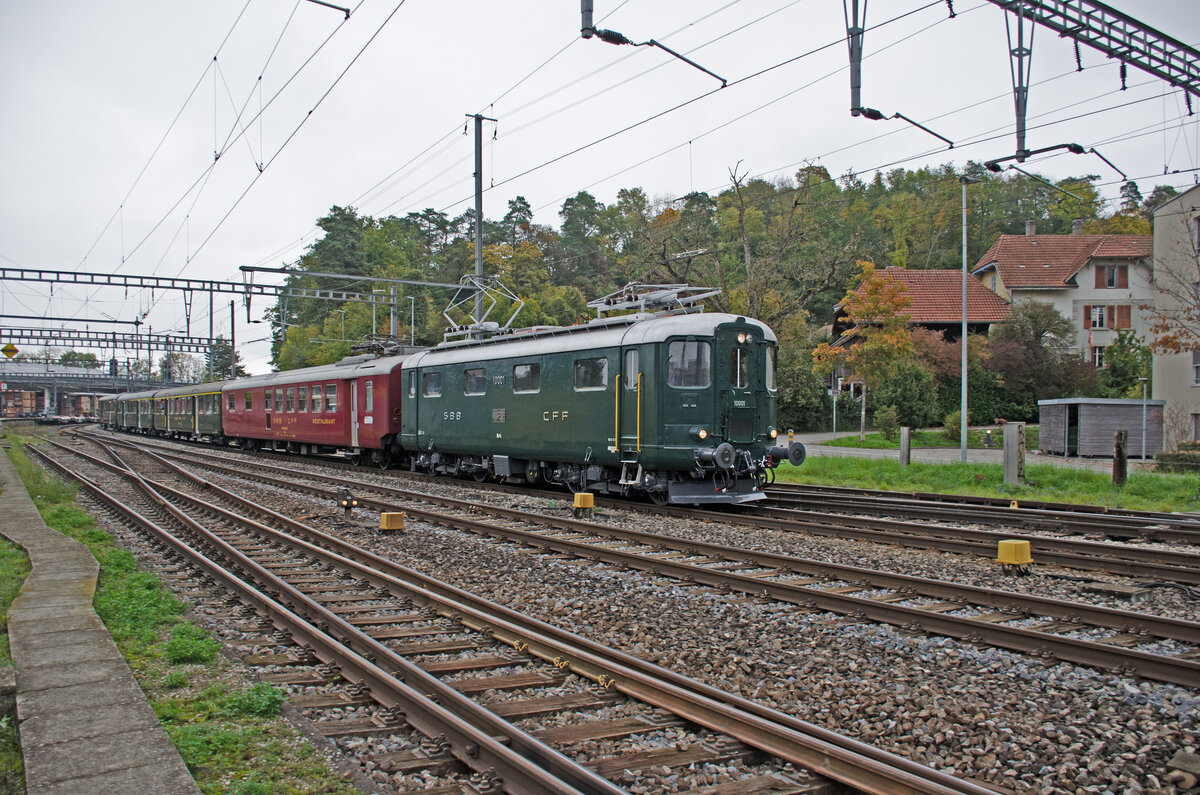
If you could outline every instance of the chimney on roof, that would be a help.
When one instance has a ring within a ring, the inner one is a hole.
[[[1032,219],[1026,220],[1026,236],[1031,236],[1036,235],[1036,221]]]
[[[1073,220],[1072,225],[1072,235],[1081,235],[1083,232],[1083,227],[1084,223],[1082,218],[1078,218]]]

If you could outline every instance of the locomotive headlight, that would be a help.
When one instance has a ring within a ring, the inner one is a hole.
[[[738,344],[744,344],[747,339],[746,334],[740,333],[737,338]]]
[[[769,430],[769,438],[773,439],[777,438],[778,434],[778,430],[772,426]]]
[[[690,430],[690,434],[695,438],[702,441],[708,437],[709,433],[707,429],[701,426],[693,426]]]

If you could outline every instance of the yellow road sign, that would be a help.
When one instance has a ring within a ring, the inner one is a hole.
[[[6,357],[10,359],[18,353],[18,349],[10,342],[0,348],[0,352],[3,352]]]

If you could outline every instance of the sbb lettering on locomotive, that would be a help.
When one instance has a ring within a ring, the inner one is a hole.
[[[443,411],[443,420],[452,421],[457,421],[462,419],[462,411]]]

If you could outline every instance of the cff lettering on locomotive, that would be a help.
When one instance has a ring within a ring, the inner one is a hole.
[[[330,365],[155,392],[131,393],[101,400],[104,425],[142,433],[201,439],[242,447],[341,455],[358,462],[474,478],[554,484],[576,491],[645,495],[657,502],[695,504],[757,501],[780,460],[801,464],[805,451],[800,444],[779,445],[776,424],[776,336],[761,322],[732,314],[677,311],[658,315],[642,313],[600,319],[570,327],[540,328],[483,339],[464,339],[400,356],[358,356]]]

